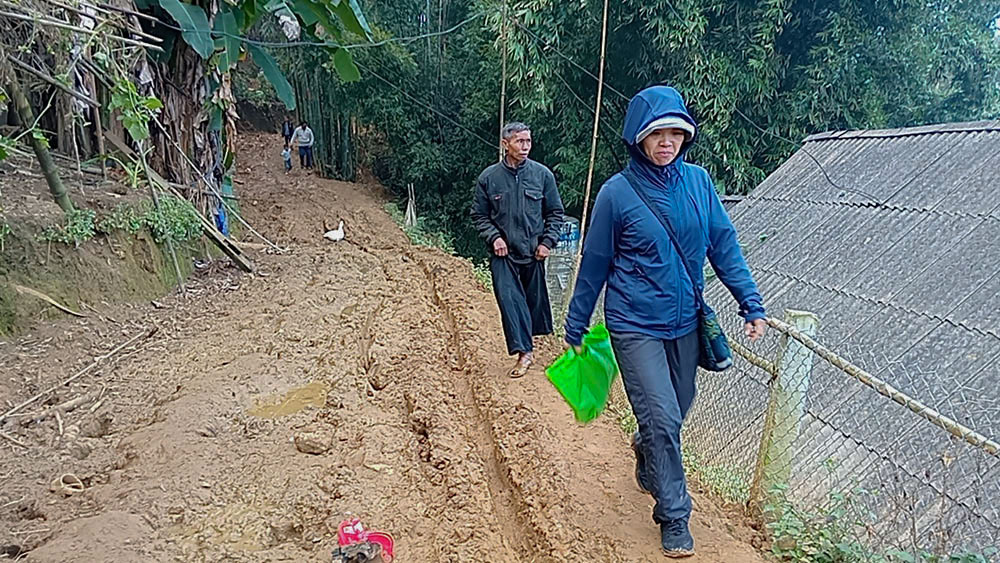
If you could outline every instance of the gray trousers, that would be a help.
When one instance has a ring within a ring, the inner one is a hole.
[[[663,340],[645,335],[632,333],[612,333],[611,340],[627,394],[638,423],[637,456],[640,478],[652,493],[656,501],[653,513],[654,521],[661,524],[672,520],[688,518],[691,512],[692,502],[687,490],[681,451],[681,427],[695,397],[699,343],[697,331],[674,340]]]

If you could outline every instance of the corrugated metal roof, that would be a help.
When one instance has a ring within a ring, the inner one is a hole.
[[[992,434],[1000,434],[1000,369],[994,361],[1000,356],[1000,122],[993,121],[874,131],[827,132],[806,138],[803,147],[730,212],[771,315],[780,317],[784,309],[809,310],[821,316],[821,341],[852,360],[863,354],[879,360],[873,368],[903,390],[964,423]],[[723,286],[717,283],[708,288],[709,301],[725,313],[736,307]],[[817,404],[833,399],[814,396]]]

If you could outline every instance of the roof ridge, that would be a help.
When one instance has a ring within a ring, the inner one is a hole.
[[[891,129],[853,130],[841,130],[829,131],[808,136],[803,143],[831,140],[837,140],[867,138],[891,138],[942,133],[1000,131],[1000,120],[986,120],[980,121],[932,124],[928,125]]]
[[[985,220],[1000,220],[1000,218],[989,212],[980,212],[972,213],[964,211],[954,211],[937,209],[937,206],[927,206],[919,207],[889,203],[877,203],[862,201],[823,200],[808,198],[797,198],[786,196],[771,196],[767,195],[755,196],[751,194],[742,201],[751,203],[756,201],[790,203],[802,203],[810,205],[840,207],[863,208],[904,213],[924,213],[939,217],[958,218],[969,218]]]

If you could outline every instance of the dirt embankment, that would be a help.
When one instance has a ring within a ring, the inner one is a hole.
[[[245,142],[242,202],[250,220],[290,252],[257,256],[258,274],[244,275],[218,265],[195,272],[188,297],[169,296],[155,306],[109,307],[93,304],[100,312],[84,319],[56,323],[0,346],[5,362],[0,401],[13,405],[63,380],[128,339],[142,335],[82,377],[0,424],[8,438],[1,438],[0,546],[20,546],[36,562],[165,561],[329,561],[338,523],[349,513],[396,537],[399,562],[660,561],[658,533],[649,518],[650,499],[635,488],[628,447],[612,420],[579,427],[539,369],[518,381],[509,380],[493,296],[476,285],[469,264],[436,251],[412,247],[383,210],[375,190],[294,173],[286,176],[263,139],[250,137]],[[697,562],[762,561],[749,546],[734,539],[730,532],[743,533],[700,496],[693,525],[700,551]],[[321,224],[345,219],[348,240],[336,243],[321,239]],[[544,342],[541,356],[548,361],[559,351],[555,342]]]
[[[120,233],[109,236],[99,235],[77,247],[58,242],[39,240],[45,230],[66,223],[62,211],[52,200],[46,183],[33,159],[15,157],[0,164],[0,234],[0,267],[0,338],[14,335],[59,318],[61,314],[41,299],[17,291],[18,286],[37,291],[78,312],[91,313],[85,306],[106,303],[134,302],[158,298],[177,285],[175,270],[165,246],[156,243],[146,229],[133,236]],[[147,194],[139,190],[127,189],[122,181],[122,170],[110,169],[108,181],[95,174],[77,175],[75,168],[63,167],[62,175],[72,198],[79,208],[93,211],[103,218],[119,206],[137,207],[147,200]],[[193,259],[209,256],[209,250],[204,244],[191,242],[177,245],[181,274],[186,277],[194,270]]]

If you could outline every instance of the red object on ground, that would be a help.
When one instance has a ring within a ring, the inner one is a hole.
[[[338,539],[339,549],[334,552],[334,557],[340,557],[343,563],[364,563],[380,561],[390,563],[394,557],[393,548],[394,543],[390,534],[384,532],[370,531],[366,529],[358,518],[342,521],[338,529]]]

